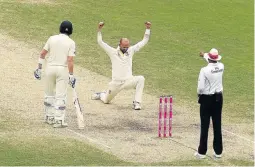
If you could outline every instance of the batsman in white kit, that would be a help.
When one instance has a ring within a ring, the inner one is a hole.
[[[68,82],[74,89],[76,80],[73,74],[73,61],[75,54],[75,42],[69,37],[73,31],[73,27],[71,21],[63,21],[60,26],[60,34],[52,36],[48,39],[42,51],[41,52],[38,64],[38,68],[35,70],[34,75],[37,79],[41,79],[41,72],[42,66],[45,62],[45,58],[48,52],[50,57],[48,57],[47,64],[45,70],[45,96],[44,100],[45,114],[45,122],[49,124],[53,124],[53,127],[57,128],[61,127],[65,127],[68,125],[65,121],[65,113],[67,96],[67,92]]]
[[[110,102],[121,90],[126,89],[132,89],[132,88],[136,90],[133,102],[133,109],[138,110],[142,109],[141,108],[142,97],[144,86],[145,78],[142,76],[133,76],[132,71],[132,61],[134,53],[138,52],[139,50],[147,44],[149,40],[151,23],[147,22],[145,23],[146,29],[143,40],[132,46],[130,46],[130,41],[126,38],[121,38],[118,48],[114,48],[103,42],[101,30],[105,24],[101,21],[98,26],[98,30],[97,39],[98,43],[104,50],[110,58],[112,65],[112,80],[109,84],[107,91],[99,92],[92,95],[93,100],[100,100],[106,104]]]

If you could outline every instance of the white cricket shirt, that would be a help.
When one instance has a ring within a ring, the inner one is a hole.
[[[224,64],[220,62],[216,62],[218,63],[210,63],[205,67],[203,67],[200,71],[199,77],[198,80],[198,85],[197,92],[198,94],[202,94],[209,95],[214,94],[218,92],[223,92],[223,87],[222,80],[224,69]]]
[[[145,34],[143,40],[132,46],[128,48],[127,52],[123,54],[120,50],[119,47],[115,48],[112,47],[107,44],[102,40],[102,36],[101,32],[98,32],[97,37],[98,44],[102,47],[110,58],[111,59],[112,67],[112,80],[125,80],[131,77],[132,77],[132,60],[134,53],[139,51],[142,47],[146,45],[149,39],[150,31],[149,29],[146,29]]]
[[[67,57],[70,56],[75,56],[75,42],[67,35],[63,34],[59,34],[57,35],[51,36],[46,43],[43,49],[47,50],[49,55],[48,59],[47,60],[48,65],[53,66],[67,66]]]

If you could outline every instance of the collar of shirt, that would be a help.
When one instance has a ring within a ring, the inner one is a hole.
[[[58,34],[61,36],[65,36],[70,37],[66,34],[62,33]]]
[[[216,63],[208,63],[208,66],[214,66],[220,64],[218,62]]]

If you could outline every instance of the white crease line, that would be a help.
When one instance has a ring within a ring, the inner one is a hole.
[[[252,148],[253,149],[254,148],[250,143],[246,142],[242,142],[243,146]],[[229,143],[234,143],[236,142],[230,139],[223,139],[224,142]],[[243,140],[239,140],[237,141],[241,141]]]
[[[69,131],[79,136],[91,141],[92,142],[103,146],[110,149],[111,147],[108,146],[99,142],[96,140],[90,138],[80,133],[74,131],[70,129],[66,129]]]
[[[221,130],[231,134],[243,139],[252,143],[255,143],[255,142],[250,140],[250,139],[244,137],[236,134],[227,130],[223,129]]]
[[[238,137],[243,139],[247,141],[255,144],[255,141],[253,141],[247,138],[240,135],[238,135],[234,133],[224,129],[221,130],[224,131]],[[197,125],[198,126],[200,127],[200,125]],[[195,125],[195,126],[196,126],[196,125]]]
[[[112,148],[108,146],[99,142],[96,140],[90,138],[86,136],[81,134],[81,133],[76,132],[70,129],[66,129],[69,131],[79,136],[91,141],[92,142],[97,143],[95,144],[99,144],[109,149]],[[243,139],[247,141],[255,144],[255,141],[251,141],[251,140],[242,136],[236,134],[227,130],[223,129],[221,130],[224,131],[238,137]]]

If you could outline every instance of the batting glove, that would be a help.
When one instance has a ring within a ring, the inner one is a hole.
[[[34,71],[34,75],[36,79],[40,80],[41,78],[41,69],[37,69]]]
[[[74,74],[69,74],[69,83],[72,87],[73,89],[75,86],[76,80],[74,76],[72,75]]]

